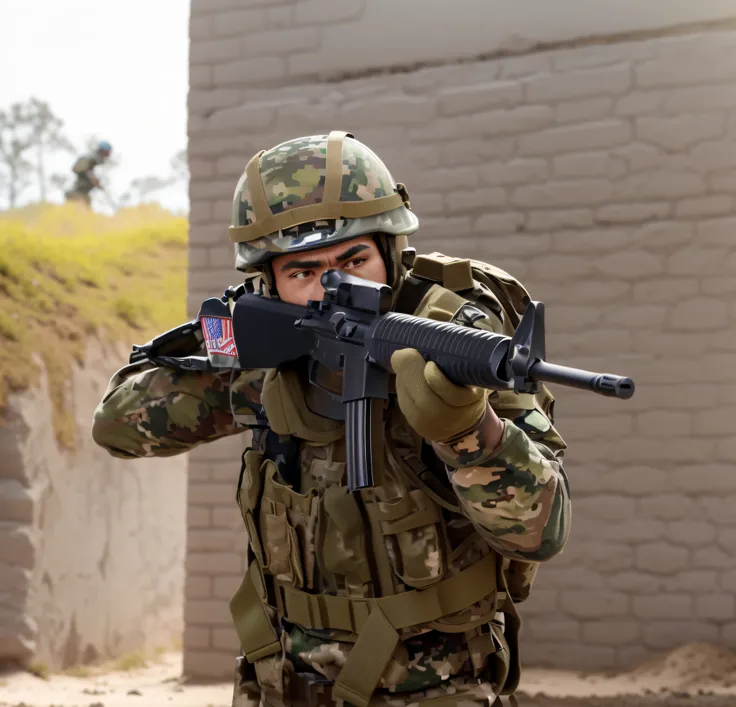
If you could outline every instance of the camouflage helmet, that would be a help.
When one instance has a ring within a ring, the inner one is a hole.
[[[405,186],[394,181],[386,166],[371,150],[348,133],[333,130],[329,135],[315,135],[293,139],[256,154],[249,162],[235,189],[229,237],[235,245],[236,269],[251,273],[276,255],[319,248],[364,235],[379,233],[398,237],[404,247],[405,237],[417,231],[418,220],[411,210]]]

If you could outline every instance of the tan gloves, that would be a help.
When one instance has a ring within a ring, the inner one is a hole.
[[[413,429],[426,440],[433,442],[444,442],[470,429],[480,420],[487,406],[487,392],[482,388],[457,386],[449,380],[433,362],[425,362],[421,354],[415,349],[401,349],[392,354],[391,365],[396,375],[396,389],[400,409]]]

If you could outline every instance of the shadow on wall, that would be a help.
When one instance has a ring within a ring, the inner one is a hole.
[[[128,358],[123,350],[90,342],[84,367],[75,365],[67,393],[68,413],[76,418],[79,446],[73,455],[60,448],[54,435],[48,386],[45,374],[39,388],[12,395],[0,433],[0,662],[37,663],[56,670],[118,657],[132,652],[180,643],[182,627],[186,508],[186,458],[129,461],[113,458],[94,444],[89,432],[94,409],[105,391],[111,372],[110,362]]]

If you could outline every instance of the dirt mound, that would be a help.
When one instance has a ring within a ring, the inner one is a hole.
[[[128,209],[108,218],[73,204],[44,206],[0,213],[0,420],[11,393],[39,386],[43,369],[48,381],[53,414],[52,421],[57,440],[66,450],[76,450],[79,437],[67,392],[73,363],[85,361],[87,343],[94,337],[105,341],[122,343],[128,351],[131,343],[142,343],[157,334],[186,321],[188,236],[186,219],[157,209]]]
[[[649,697],[628,695],[615,697],[589,698],[557,698],[540,695],[533,697],[519,695],[518,699],[519,707],[734,707],[734,697],[729,697],[680,695],[648,696]]]
[[[585,673],[558,670],[528,669],[523,673],[520,688],[525,694],[524,701],[520,699],[520,704],[531,707],[586,706],[594,707],[599,703],[608,707],[635,707],[640,704],[667,705],[721,705],[736,706],[736,653],[726,648],[700,643],[692,643],[648,659],[632,670],[617,674]],[[582,702],[570,698],[584,698]],[[555,702],[560,698],[566,698],[561,702]]]
[[[726,648],[702,643],[692,643],[647,661],[628,674],[636,681],[659,681],[673,688],[681,688],[711,686],[731,687],[736,686],[736,653]]]

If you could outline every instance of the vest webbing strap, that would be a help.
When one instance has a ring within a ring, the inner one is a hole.
[[[276,581],[277,591],[282,591],[284,619],[308,629],[329,629],[347,631],[359,634],[374,607],[379,607],[394,628],[402,629],[437,620],[465,609],[492,594],[496,589],[496,558],[492,553],[455,575],[423,589],[413,590],[385,597],[364,599],[307,593]]]
[[[255,560],[251,558],[248,569],[239,588],[230,600],[230,609],[245,658],[250,663],[281,651],[281,646],[275,630],[266,612],[265,601],[265,588],[260,568]]]
[[[427,588],[374,599],[363,599],[310,594],[275,581],[280,616],[307,629],[335,629],[349,631],[358,636],[332,692],[358,707],[366,707],[399,641],[398,629],[431,622],[464,610],[476,602],[495,594],[496,607],[506,600],[506,592],[497,588],[496,555],[492,553],[459,573]],[[266,593],[262,572],[257,562],[251,561],[242,583],[230,601],[230,609],[245,658],[251,662],[281,652],[281,643],[267,612]]]
[[[382,530],[382,526],[380,520],[380,508],[375,502],[365,502],[364,507],[370,520],[369,527],[373,552],[373,562],[375,569],[377,582],[382,594],[389,594],[393,591],[394,581],[394,575]]]
[[[364,625],[364,629],[360,634],[336,680],[332,690],[333,696],[342,699],[347,703],[361,707],[367,707],[385,669],[392,657],[399,640],[399,634],[378,607],[374,607]]]
[[[280,612],[285,619],[307,629],[332,629],[348,631],[358,635],[357,641],[350,652],[333,688],[333,694],[358,707],[366,707],[399,641],[397,630],[434,621],[463,610],[495,592],[497,606],[505,600],[505,592],[497,592],[496,585],[497,568],[495,554],[489,555],[457,574],[427,588],[374,599],[363,599],[309,594],[276,581],[276,590],[281,593]]]

